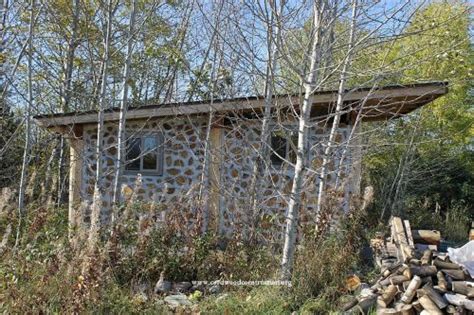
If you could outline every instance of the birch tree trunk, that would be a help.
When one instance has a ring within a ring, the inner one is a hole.
[[[115,209],[120,201],[120,180],[125,160],[125,141],[126,119],[126,115],[128,107],[128,82],[130,75],[131,61],[133,50],[136,7],[136,0],[133,0],[130,16],[126,57],[124,69],[120,110],[119,119],[119,125],[117,141],[117,157],[115,167],[115,173],[113,191],[113,206],[114,210],[112,214],[112,224],[116,218]]]
[[[77,27],[79,18],[80,0],[73,0],[73,12],[71,28],[71,36],[68,42],[67,52],[64,69],[64,77],[61,94],[61,111],[64,113],[69,111],[69,107],[71,95],[71,86],[75,52],[77,45]],[[58,179],[57,203],[58,207],[62,203],[64,194],[64,187],[67,185],[64,177],[65,162],[65,158],[67,150],[66,144],[62,136],[60,136],[60,147],[58,163]]]
[[[32,79],[33,38],[34,28],[34,14],[35,0],[30,0],[30,19],[28,35],[28,57],[27,61],[28,69],[27,79],[28,99],[25,111],[25,141],[22,164],[20,181],[18,203],[19,218],[18,222],[18,226],[15,244],[15,249],[19,242],[19,236],[23,217],[25,213],[25,193],[27,177],[27,170],[30,158],[31,134],[31,110],[33,102]]]
[[[274,84],[275,73],[277,66],[277,61],[279,53],[278,47],[281,46],[276,42],[280,39],[281,25],[281,18],[285,1],[281,1],[278,10],[274,0],[270,1],[271,11],[269,20],[267,22],[267,43],[268,55],[264,96],[265,94],[264,113],[262,120],[260,142],[260,153],[257,157],[252,172],[252,178],[250,186],[251,198],[251,209],[252,219],[251,223],[252,227],[251,233],[255,236],[256,231],[259,219],[259,206],[260,202],[259,195],[257,190],[260,184],[265,167],[269,162],[269,158],[268,149],[270,132],[271,116],[271,111],[273,106]]]
[[[317,72],[320,62],[321,23],[322,17],[325,7],[321,0],[316,0],[313,6],[313,24],[310,68],[304,84],[304,97],[299,119],[298,133],[297,154],[292,188],[286,221],[285,236],[281,266],[281,276],[282,280],[290,280],[291,274],[293,264],[300,205],[303,179],[307,162],[308,134],[308,127],[313,98],[312,95],[314,91],[316,80],[318,76]]]
[[[113,12],[112,5],[112,0],[108,0],[107,7],[107,22],[106,33],[104,41],[103,69],[101,81],[102,81],[99,97],[98,119],[97,130],[96,157],[96,169],[93,200],[91,215],[91,223],[89,237],[89,242],[92,249],[98,240],[100,229],[100,212],[102,204],[103,189],[102,180],[102,160],[103,142],[104,115],[108,70],[109,58],[110,42],[112,23]]]
[[[335,111],[333,121],[330,132],[328,141],[327,141],[323,156],[323,162],[321,167],[319,187],[318,188],[318,197],[316,209],[316,213],[320,213],[323,202],[326,180],[328,169],[328,165],[331,159],[331,154],[335,145],[335,140],[341,117],[345,91],[345,87],[347,79],[347,74],[352,58],[354,47],[354,37],[356,24],[357,8],[357,0],[352,0],[352,19],[349,38],[348,49],[345,57],[343,63],[339,82],[337,98]]]
[[[208,231],[210,215],[209,212],[209,202],[210,190],[212,189],[210,179],[211,157],[210,139],[211,135],[212,126],[214,119],[214,96],[217,78],[216,74],[221,65],[222,57],[220,55],[219,64],[216,65],[217,61],[217,56],[219,48],[219,42],[216,42],[216,35],[220,27],[220,14],[222,11],[224,3],[223,1],[218,1],[219,8],[216,12],[211,39],[207,53],[210,53],[214,44],[214,54],[211,68],[210,79],[211,83],[210,90],[210,109],[206,131],[204,145],[204,162],[202,175],[200,181],[199,200],[201,201],[202,211],[202,225],[201,229],[202,233],[206,233]],[[191,97],[193,92],[191,91]]]
[[[52,179],[52,169],[54,161],[57,157],[58,150],[60,143],[56,143],[56,139],[55,138],[51,154],[47,161],[44,181],[41,184],[41,202],[46,204],[47,206],[51,205],[52,199],[53,201],[53,196],[51,192],[54,192],[55,183]]]

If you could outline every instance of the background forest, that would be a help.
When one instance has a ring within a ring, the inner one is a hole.
[[[383,86],[431,81],[448,81],[450,93],[401,119],[364,124],[361,133],[361,145],[364,153],[362,187],[374,187],[373,203],[341,219],[338,232],[329,231],[308,237],[306,243],[296,248],[291,287],[230,288],[224,295],[193,295],[193,312],[286,313],[326,313],[336,309],[342,295],[341,288],[347,274],[357,272],[370,281],[372,267],[360,254],[375,231],[383,230],[390,215],[401,215],[420,228],[438,229],[450,242],[464,241],[474,217],[474,146],[472,6],[468,1],[260,1],[47,0],[15,1],[1,0],[0,107],[0,310],[10,313],[65,312],[92,313],[153,313],[170,311],[160,298],[148,294],[164,269],[171,280],[220,279],[254,280],[273,279],[279,270],[281,250],[246,241],[238,232],[223,251],[216,249],[217,236],[196,230],[182,231],[180,204],[158,206],[169,209],[166,227],[144,234],[134,216],[147,206],[136,201],[122,206],[123,217],[108,238],[90,252],[82,249],[80,240],[69,240],[67,216],[69,149],[65,138],[35,126],[32,116],[43,114],[106,109],[124,104],[145,106],[160,103],[229,98],[242,96],[304,93],[313,64],[308,56],[314,39],[313,5],[335,9],[330,18],[332,28],[323,30],[328,49],[321,48],[320,80],[308,86],[314,90]],[[191,249],[182,254],[182,246]]]

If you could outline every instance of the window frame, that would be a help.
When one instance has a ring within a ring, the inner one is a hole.
[[[140,174],[146,176],[162,176],[164,172],[164,136],[162,132],[154,131],[139,131],[137,132],[131,132],[126,135],[125,160],[123,167],[123,171],[124,175],[135,175]],[[143,169],[143,159],[146,154],[143,153],[141,147],[143,149],[145,138],[155,137],[157,144],[156,150],[157,160],[157,166],[155,170]],[[132,170],[126,168],[129,163],[127,159],[128,151],[128,143],[134,139],[138,139],[136,138],[140,138],[140,153],[138,158],[140,162],[140,170]]]
[[[292,161],[290,157],[290,153],[293,149],[290,142],[292,138],[296,136],[296,140],[298,135],[298,131],[296,126],[290,126],[286,125],[282,127],[284,128],[274,126],[270,131],[269,141],[270,153],[270,162],[273,167],[281,167],[286,164],[288,165],[292,165],[296,163],[296,160]],[[280,131],[287,133],[289,137],[285,137],[277,136],[280,138],[285,140],[285,156],[281,157],[276,154],[277,150],[274,149],[273,144],[273,140],[275,136],[275,133]],[[278,157],[279,163],[273,159],[274,155],[277,159]],[[297,146],[297,142],[295,145]]]

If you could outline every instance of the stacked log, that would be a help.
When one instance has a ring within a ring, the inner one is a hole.
[[[347,304],[343,310],[345,314],[373,314],[370,310],[377,310],[377,314],[384,315],[390,314],[407,315],[421,314],[425,315],[434,314],[447,314],[474,315],[474,280],[463,267],[451,261],[446,253],[441,253],[426,247],[423,251],[416,250],[414,244],[419,241],[418,237],[424,236],[425,242],[439,243],[438,233],[419,233],[420,230],[411,230],[411,234],[402,231],[404,226],[409,228],[409,224],[398,219],[392,219],[392,234],[390,242],[396,246],[399,253],[380,259],[381,274],[377,281],[370,287],[364,288],[362,294],[352,300],[351,304]],[[411,237],[417,240],[412,243]]]
[[[392,269],[387,268],[372,287],[363,289],[363,295],[352,300],[350,304],[346,304],[343,310],[347,314],[366,314],[372,310],[376,309],[378,314],[382,315],[393,314],[403,315],[428,314],[474,314],[474,281],[462,267],[450,261],[446,255],[442,259],[434,252],[429,253],[425,252],[417,254],[418,258],[411,258],[421,260],[424,264],[413,264],[409,261]]]

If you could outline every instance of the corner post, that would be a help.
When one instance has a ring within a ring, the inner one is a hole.
[[[222,193],[221,194],[222,186],[222,170],[223,154],[224,128],[215,125],[211,127],[210,136],[210,147],[211,157],[209,175],[210,184],[209,205],[209,226],[214,228],[220,236],[222,233],[223,220]]]
[[[68,224],[70,237],[75,228],[77,227],[80,222],[77,222],[79,209],[81,201],[82,174],[83,160],[83,153],[84,143],[82,135],[82,128],[78,128],[74,127],[71,135],[67,139],[70,146],[70,158],[69,181],[69,192],[68,215]]]

